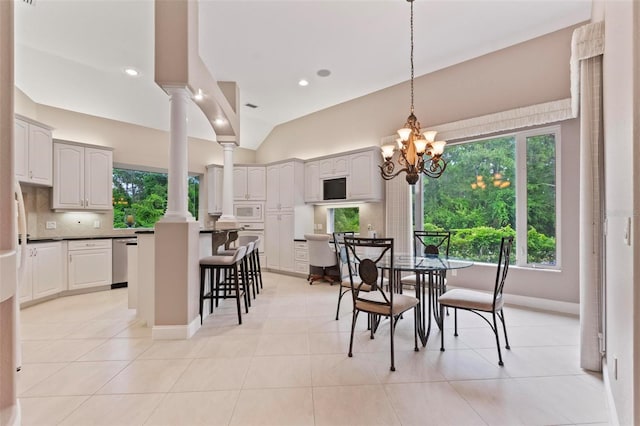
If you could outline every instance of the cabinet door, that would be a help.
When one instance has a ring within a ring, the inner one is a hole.
[[[51,132],[47,129],[33,125],[29,125],[29,170],[30,182],[48,186],[52,186],[52,145],[53,147]]]
[[[247,175],[247,167],[234,167],[233,172],[233,184],[234,186],[233,191],[233,196],[234,200],[240,200],[238,201],[246,200],[248,196],[247,187],[248,182]]]
[[[294,206],[295,185],[302,185],[302,182],[295,182],[294,163],[290,163],[285,163],[280,165],[279,170],[279,181],[278,188],[280,204],[280,209],[283,210],[292,211]]]
[[[62,144],[54,144],[54,167],[53,208],[70,209],[80,209],[84,208],[84,148],[79,146]]]
[[[21,182],[29,182],[29,166],[28,162],[29,156],[28,140],[29,136],[29,124],[19,119],[14,119],[14,140],[15,144],[14,159],[14,168],[16,179]]]
[[[38,244],[34,245],[32,260],[33,299],[35,299],[59,293],[63,290],[64,285],[63,280],[63,266],[62,249],[60,243],[53,243],[51,244]]]
[[[89,209],[98,210],[108,210],[112,208],[112,182],[113,178],[112,163],[112,151],[108,150],[91,148],[85,147],[85,207]]]
[[[345,156],[339,157],[334,158],[333,171],[334,176],[345,176],[349,174],[349,158]]]
[[[280,169],[278,165],[275,165],[266,167],[266,184],[267,188],[266,193],[266,211],[276,212],[280,210],[280,199],[281,195],[280,190]]]
[[[348,180],[349,184],[347,197],[350,199],[361,199],[370,198],[372,195],[372,186],[374,183],[371,178],[373,165],[372,152],[365,152],[361,153],[350,155],[351,169],[358,171]]]
[[[91,287],[111,284],[112,272],[111,268],[112,262],[112,251],[108,249],[90,249],[86,250],[69,251],[68,256],[68,278],[69,290],[74,289]]]
[[[274,269],[279,269],[279,243],[280,223],[279,219],[280,215],[276,214],[267,214],[265,218],[265,235],[264,248],[267,268]]]
[[[279,241],[279,256],[280,270],[292,272],[294,271],[295,261],[294,236],[294,213],[280,214]]]
[[[319,175],[319,163],[317,162],[305,163],[305,191],[304,195],[305,199],[305,202],[321,201],[320,186],[321,181]]]
[[[333,176],[334,172],[334,160],[331,158],[323,160],[319,160],[319,176],[322,177],[329,177]]]
[[[32,282],[33,272],[32,274],[33,266],[32,257],[33,247],[27,246],[23,249],[27,251],[26,252],[24,270],[24,275],[18,276],[19,284],[19,302],[22,303],[33,300],[33,286]]]
[[[260,166],[258,167],[247,167],[247,184],[248,200],[265,200],[266,196],[265,168],[266,167]]]
[[[214,186],[215,192],[214,196],[215,204],[215,211],[222,213],[223,197],[223,187],[224,181],[223,177],[224,173],[223,172],[223,168],[218,167],[214,169],[214,176],[215,182]]]

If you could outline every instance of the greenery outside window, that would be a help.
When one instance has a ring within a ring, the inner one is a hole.
[[[422,201],[416,217],[423,217],[422,229],[429,230],[451,230],[450,256],[472,259],[481,262],[497,262],[501,236],[511,235],[515,237],[515,255],[511,262],[521,266],[556,268],[560,265],[558,260],[557,223],[558,215],[557,148],[559,141],[559,127],[555,127],[493,137],[488,139],[448,145],[444,157],[448,163],[446,172],[438,179],[422,179],[422,194],[416,194]],[[422,228],[417,222],[416,230]]]
[[[356,233],[360,233],[359,212],[359,207],[343,207],[339,208],[327,208],[327,233],[340,232],[345,232],[352,231]]]
[[[164,215],[167,205],[167,187],[168,179],[166,173],[113,167],[113,209],[114,215],[113,228],[152,228],[157,221]],[[188,208],[193,217],[197,219],[199,202],[199,176],[189,176],[188,191]]]

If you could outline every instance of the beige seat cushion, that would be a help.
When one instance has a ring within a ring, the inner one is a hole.
[[[417,298],[403,294],[393,293],[393,307],[389,306],[379,291],[367,293],[357,298],[356,302],[356,308],[363,311],[387,316],[392,315],[398,315],[414,307],[419,303]],[[386,293],[388,299],[390,299],[390,295]]]
[[[441,305],[445,306],[479,310],[489,312],[493,311],[493,295],[488,293],[465,289],[452,289],[440,296],[438,300]],[[500,310],[503,305],[503,300],[501,296],[496,301],[496,310]]]
[[[200,265],[213,266],[227,266],[235,264],[235,252],[231,255],[217,255],[204,257],[200,259]]]

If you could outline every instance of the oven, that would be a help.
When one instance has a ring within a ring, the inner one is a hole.
[[[234,205],[234,215],[236,219],[240,222],[264,222],[264,203],[260,202],[235,202]],[[263,229],[263,225],[261,228]]]

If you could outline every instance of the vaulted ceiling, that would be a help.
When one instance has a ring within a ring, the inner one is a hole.
[[[240,88],[240,146],[256,149],[275,126],[322,109],[362,96],[409,79],[409,2],[402,0],[291,0],[283,1],[208,0],[200,2],[200,55],[218,81],[236,81]],[[169,129],[169,105],[167,96],[154,82],[154,0],[34,0],[30,5],[24,0],[15,4],[15,85],[37,103],[163,130]],[[415,74],[419,76],[590,19],[592,0],[499,0],[415,0]],[[189,135],[215,141],[215,134],[199,109],[193,104],[189,112]],[[141,73],[136,77],[128,77],[122,70],[131,66]],[[300,78],[310,82],[306,87],[298,86]],[[318,76],[320,70],[329,70],[329,76]]]

